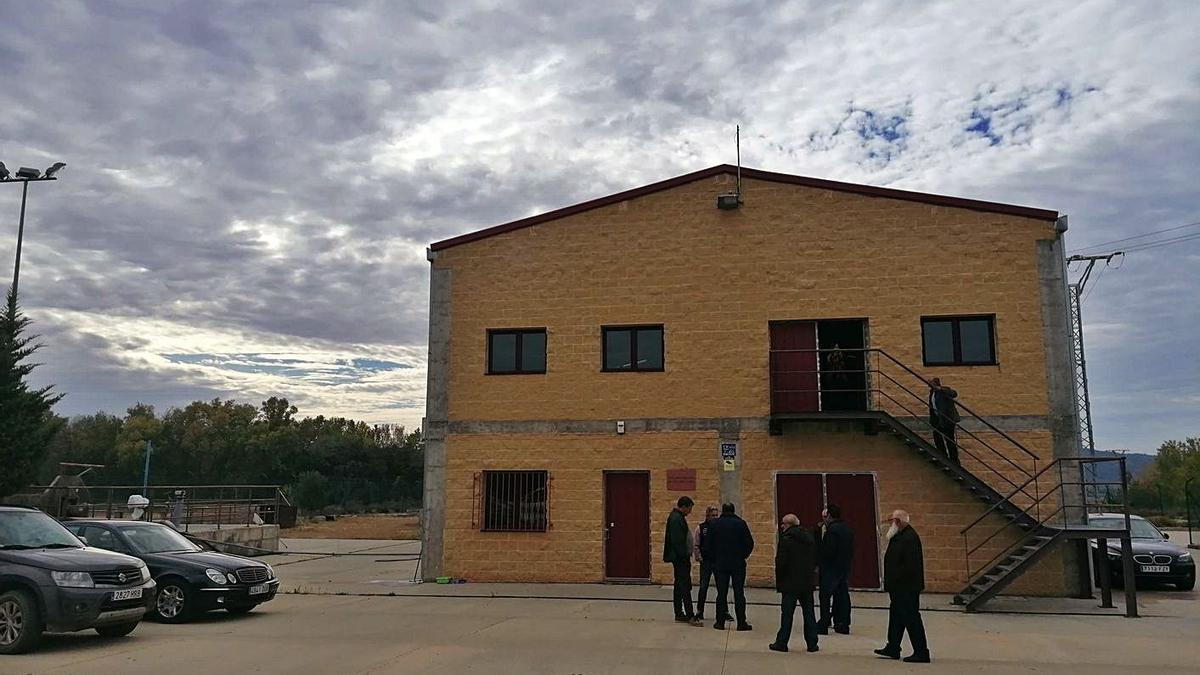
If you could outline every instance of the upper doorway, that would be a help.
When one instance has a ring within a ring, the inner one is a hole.
[[[864,411],[868,409],[868,360],[865,350],[867,342],[867,321],[863,319],[835,319],[831,320],[775,322],[770,323],[770,348],[771,404],[773,413],[797,413],[831,411]]]

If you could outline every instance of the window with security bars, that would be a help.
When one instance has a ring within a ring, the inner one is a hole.
[[[545,471],[483,471],[479,479],[480,499],[480,529],[484,531],[505,532],[546,532],[549,527],[549,473]]]

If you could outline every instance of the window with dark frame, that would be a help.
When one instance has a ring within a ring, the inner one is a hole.
[[[488,374],[544,374],[546,370],[546,328],[536,328],[534,329],[497,329],[488,331]]]
[[[481,521],[481,530],[496,532],[546,532],[549,525],[549,506],[548,471],[486,471],[482,472]]]
[[[602,370],[606,372],[660,372],[664,370],[664,330],[662,325],[639,326],[602,327]]]
[[[923,356],[924,366],[996,365],[995,315],[976,316],[926,317],[921,318]]]

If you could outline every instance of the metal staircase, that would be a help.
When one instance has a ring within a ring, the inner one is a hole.
[[[1124,500],[1127,493],[1127,475],[1123,458],[1076,457],[1045,460],[959,400],[955,400],[961,419],[955,422],[954,439],[938,439],[936,430],[927,422],[930,381],[881,349],[837,350],[860,355],[861,370],[851,370],[866,382],[862,389],[833,388],[838,379],[821,368],[825,349],[772,350],[772,401],[796,394],[803,400],[822,402],[828,391],[861,396],[861,410],[772,411],[771,433],[781,433],[785,423],[838,419],[866,421],[868,433],[888,432],[978,500],[985,510],[962,532],[967,584],[954,598],[954,603],[974,612],[1066,540],[1118,538],[1127,544],[1130,530],[1105,530],[1087,527],[1087,513],[1093,510],[1115,510],[1119,505],[1098,503],[1096,495],[1111,493],[1104,487],[1115,486]],[[1104,462],[1120,463],[1120,481],[1099,481],[1091,467]],[[777,353],[787,354],[786,363],[806,363],[812,370],[780,370],[775,367]],[[961,464],[952,461],[937,445],[956,441]],[[799,381],[815,382],[814,388],[779,388],[778,382],[793,383]],[[1136,615],[1136,602],[1127,594],[1130,615]],[[1125,562],[1128,575],[1132,569],[1131,555]],[[1110,606],[1108,588],[1104,589],[1106,606]]]

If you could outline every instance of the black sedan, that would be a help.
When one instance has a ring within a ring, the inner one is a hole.
[[[106,520],[91,521],[79,520],[64,523],[70,531],[83,539],[91,546],[131,555],[145,562],[158,585],[156,601],[151,610],[158,620],[170,623],[182,623],[201,612],[223,609],[233,614],[244,614],[260,604],[274,598],[280,583],[270,565],[247,558],[205,550],[169,526],[153,522]]]
[[[1171,583],[1181,590],[1193,590],[1196,579],[1196,568],[1192,554],[1186,547],[1168,541],[1168,536],[1147,520],[1138,516],[1130,516],[1131,538],[1135,580],[1139,582],[1154,582]],[[1112,580],[1115,585],[1123,583],[1123,571],[1120,539],[1107,539],[1107,553]],[[1124,527],[1124,514],[1093,514],[1088,517],[1089,526],[1115,529]],[[1099,557],[1098,542],[1092,539],[1091,544],[1094,567],[1099,585]]]

